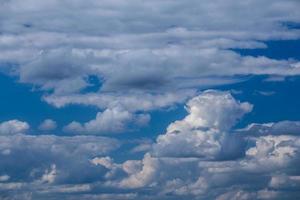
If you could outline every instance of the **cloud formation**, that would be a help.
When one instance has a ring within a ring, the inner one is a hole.
[[[90,0],[84,2],[67,0],[61,1],[44,1],[30,0],[25,3],[20,0],[1,1],[0,69],[7,74],[18,77],[21,83],[30,83],[34,88],[44,91],[43,100],[58,108],[72,104],[94,106],[104,113],[120,108],[135,115],[135,112],[145,112],[177,105],[196,95],[198,90],[248,80],[243,77],[250,75],[265,75],[286,77],[300,74],[299,61],[291,59],[278,60],[262,56],[242,56],[232,49],[244,49],[267,48],[266,40],[291,40],[300,38],[300,30],[288,25],[299,23],[298,1],[292,0],[285,1],[273,0],[238,2],[231,0],[224,2],[220,1],[213,3],[207,0],[198,1],[192,0],[183,2],[179,0],[162,2],[158,0],[145,3],[136,0],[125,3],[119,0],[113,2],[105,0],[100,1]],[[89,132],[102,132],[106,130],[88,130],[89,126],[73,122],[67,129]],[[107,132],[118,132],[113,129]],[[91,78],[98,81],[93,82]]]
[[[30,127],[28,123],[26,122],[21,121],[17,120],[11,120],[7,121],[0,123],[0,135],[12,135],[20,133],[25,133]]]
[[[299,121],[284,121],[250,125],[245,128],[236,130],[235,125],[254,107],[248,102],[240,102],[229,93],[212,90],[200,92],[205,89],[249,80],[249,76],[266,75],[266,81],[284,81],[286,77],[300,74],[300,61],[293,59],[279,59],[262,56],[247,56],[239,54],[235,49],[249,49],[268,48],[267,41],[288,40],[299,40],[300,4],[298,0],[254,0],[248,1],[172,0],[132,1],[116,0],[42,0],[0,0],[0,72],[17,78],[20,83],[32,85],[34,91],[41,90],[42,100],[58,108],[75,104],[98,108],[95,119],[85,122],[72,121],[63,128],[69,135],[26,135],[30,127],[27,122],[12,120],[0,123],[0,198],[9,200],[98,199],[172,200],[183,199],[251,200],[256,199],[300,199],[300,187],[299,154],[300,150]],[[170,124],[164,134],[159,135],[154,142],[145,141],[134,147],[115,139],[94,135],[124,133],[146,125],[150,119],[149,111],[173,107],[186,102],[187,116]],[[38,127],[43,132],[54,130],[57,126],[55,120],[47,119]],[[124,146],[117,157],[113,152],[123,144],[130,146],[129,150]]]
[[[112,109],[107,109],[103,112],[98,112],[96,118],[96,119],[90,121],[83,124],[83,125],[78,122],[74,121],[64,127],[64,131],[72,133],[93,134],[99,134],[120,133],[126,131],[129,125],[142,126],[147,125],[150,119],[150,116],[146,114],[134,114],[128,111],[118,108]]]
[[[197,89],[243,81],[237,76],[252,75],[290,76],[299,74],[299,62],[295,60],[278,60],[265,57],[242,56],[231,49],[238,48],[267,48],[263,41],[274,40],[296,39],[300,37],[299,29],[290,27],[289,24],[298,23],[300,18],[298,10],[299,2],[295,0],[290,0],[283,2],[279,0],[273,0],[238,2],[231,0],[224,2],[220,1],[213,3],[207,0],[199,1],[192,0],[186,1],[170,1],[162,2],[157,0],[145,3],[137,1],[124,2],[119,0],[113,2],[104,0],[100,1],[90,0],[84,2],[80,1],[46,1],[42,3],[35,0],[24,2],[20,0],[1,1],[1,15],[0,58],[1,68],[8,73],[19,76],[21,82],[30,83],[42,90],[46,91],[44,99],[49,103],[59,107],[69,104],[80,104],[97,106],[103,109],[111,108],[117,105],[129,110],[143,110],[155,109],[181,103],[194,95]],[[93,84],[89,81],[91,76],[96,77],[100,83],[96,92],[82,92]]]
[[[234,146],[236,146],[234,137],[230,137],[226,131],[236,124],[237,120],[241,118],[245,114],[252,110],[252,105],[248,103],[241,103],[237,101],[228,92],[206,91],[199,96],[193,98],[186,104],[186,108],[189,114],[182,120],[177,121],[169,125],[167,129],[167,133],[158,137],[154,148],[155,154],[160,156],[191,157],[202,157],[205,159],[213,159],[223,152],[221,151],[232,151],[231,153],[240,151]],[[228,145],[229,146],[224,148],[224,145]]]
[[[39,127],[39,130],[46,131],[51,131],[56,129],[57,128],[57,124],[56,121],[55,121],[51,119],[46,119],[39,125],[38,129]]]
[[[109,157],[93,159],[93,163],[104,167],[108,170],[106,178],[108,185],[122,189],[129,189],[141,194],[140,199],[147,198],[143,197],[145,188],[149,191],[152,199],[216,199],[220,200],[239,199],[293,199],[299,197],[299,182],[300,172],[297,167],[299,161],[300,135],[279,128],[264,134],[264,126],[259,126],[250,133],[243,130],[236,132],[230,129],[241,116],[251,111],[252,106],[246,102],[242,103],[236,100],[227,92],[207,91],[187,102],[187,109],[189,113],[183,120],[179,120],[171,124],[165,134],[158,136],[156,143],[152,146],[152,150],[145,154],[143,160],[129,160],[118,165]],[[298,122],[288,122],[292,130],[296,130]],[[120,178],[121,172],[125,173],[124,178]],[[273,124],[286,124],[287,122],[279,122]],[[207,108],[211,112],[204,112]],[[196,114],[198,117],[193,118]]]
[[[23,195],[30,199],[48,198],[49,194],[70,193],[74,193],[82,191],[89,191],[89,185],[84,185],[87,181],[91,182],[100,180],[104,174],[103,169],[95,168],[89,161],[92,157],[103,155],[109,155],[110,152],[117,149],[121,144],[116,140],[107,138],[90,136],[81,136],[67,137],[48,135],[33,136],[21,134],[16,135],[0,136],[0,170],[1,174],[0,189],[0,199],[23,199]]]
[[[133,150],[127,149],[124,155],[131,156],[135,153],[145,152],[142,159],[126,159],[122,161],[114,158],[112,151],[120,147],[120,141],[98,136],[74,136],[70,137],[49,135],[40,135],[36,136],[20,134],[3,135],[0,139],[0,182],[1,198],[14,199],[49,199],[53,198],[76,199],[158,199],[216,199],[220,200],[239,199],[297,199],[299,195],[300,180],[299,159],[300,140],[299,131],[299,122],[286,121],[264,124],[252,124],[243,129],[234,129],[235,124],[246,114],[251,112],[253,106],[249,103],[236,100],[230,93],[212,90],[207,90],[186,102],[187,116],[170,124],[167,129],[166,133],[159,135],[154,143],[150,141],[141,141]]]

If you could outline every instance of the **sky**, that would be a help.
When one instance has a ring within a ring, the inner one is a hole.
[[[296,0],[247,0],[243,1],[225,0],[176,0],[154,1],[134,0],[0,0],[0,199],[7,200],[150,200],[287,200],[300,199],[300,96],[298,92],[300,85],[300,2]]]

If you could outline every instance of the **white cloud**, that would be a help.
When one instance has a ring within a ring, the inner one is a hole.
[[[144,198],[143,191],[147,190],[152,199],[166,199],[171,196],[177,199],[217,199],[221,200],[234,199],[292,199],[298,197],[299,179],[300,172],[297,167],[300,162],[299,158],[300,138],[294,128],[295,133],[280,132],[284,129],[271,128],[267,134],[261,134],[260,128],[264,129],[263,124],[250,131],[246,129],[237,131],[230,129],[242,115],[251,111],[252,106],[247,103],[242,103],[236,100],[228,92],[207,91],[189,101],[187,105],[188,114],[184,119],[172,123],[165,134],[159,136],[156,143],[152,147],[152,151],[145,153],[143,160],[128,160],[120,164],[115,164],[110,157],[98,158],[94,161],[101,161],[108,171],[106,175],[106,185],[113,188],[128,189],[138,192],[140,200]],[[297,122],[279,122],[275,124],[287,124],[291,127],[297,128]],[[196,114],[200,116],[192,120],[190,116]],[[270,123],[268,127],[277,127]],[[168,140],[163,140],[159,138],[168,138]],[[170,133],[170,127],[174,128]],[[211,113],[210,109],[216,111]]]
[[[239,141],[232,137],[226,132],[245,114],[252,110],[252,105],[248,103],[241,103],[233,98],[230,93],[209,90],[204,92],[200,95],[188,101],[186,108],[188,115],[182,120],[176,121],[168,126],[167,133],[158,137],[157,142],[154,147],[154,154],[162,156],[193,157],[197,156],[206,159],[213,159],[223,153],[229,153],[226,151],[239,151]],[[224,145],[228,145],[228,147],[224,147]]]
[[[196,90],[177,90],[177,91],[165,93],[166,94],[145,94],[141,92],[130,92],[126,93],[122,92],[120,94],[102,93],[93,93],[69,95],[63,95],[55,96],[51,95],[49,96],[45,96],[44,99],[48,103],[60,108],[68,104],[91,105],[95,106],[102,109],[108,108],[112,109],[116,107],[125,109],[126,110],[134,112],[137,111],[146,111],[153,110],[157,108],[165,108],[171,105],[175,105],[177,103],[182,103],[187,100],[188,97],[192,97],[196,94]],[[122,97],[122,101],[120,101],[120,97]]]
[[[146,114],[134,114],[128,111],[118,108],[114,108],[112,109],[106,109],[105,111],[97,113],[96,119],[90,121],[85,123],[82,125],[79,123],[74,121],[64,127],[64,130],[68,132],[74,133],[93,134],[99,134],[120,133],[126,130],[127,129],[129,124],[137,126],[143,126],[147,125],[150,119],[150,116]]]
[[[139,140],[138,145],[131,149],[132,154],[133,153],[136,153],[150,151],[152,147],[153,143],[152,140],[143,140],[141,141],[140,142]]]
[[[193,0],[183,2],[178,0],[163,2],[157,0],[145,3],[134,0],[128,3],[120,1],[101,1],[89,0],[85,3],[78,1],[45,1],[41,3],[36,0],[31,0],[25,3],[19,0],[2,2],[1,8],[0,63],[5,73],[19,77],[20,82],[29,83],[44,92],[43,99],[48,103],[57,107],[62,107],[70,104],[91,105],[103,110],[95,120],[82,124],[75,122],[68,125],[66,129],[75,132],[121,132],[127,120],[115,119],[116,128],[95,125],[102,123],[108,111],[119,109],[136,116],[136,112],[146,112],[157,109],[166,108],[181,103],[196,95],[199,89],[245,81],[242,77],[246,75],[268,75],[274,77],[286,77],[300,74],[299,61],[291,59],[278,60],[261,56],[255,57],[241,55],[231,50],[237,48],[268,48],[264,41],[300,39],[300,30],[288,27],[289,23],[299,23],[299,2],[292,0],[286,2],[266,0],[262,2],[258,0],[247,2],[238,2],[230,0],[225,3],[220,1],[214,4],[206,0],[200,2]],[[91,75],[98,80],[100,84],[90,82]],[[94,86],[93,92],[88,89]]]
[[[113,160],[109,157],[102,157],[100,158],[93,158],[91,161],[92,164],[97,165],[101,165],[108,169],[112,169],[114,166]]]
[[[4,182],[9,180],[10,178],[10,176],[6,175],[1,175],[0,178],[0,182]]]
[[[101,134],[120,132],[146,124],[150,117],[144,112],[183,103],[188,99],[198,94],[199,89],[243,81],[238,75],[270,75],[269,80],[283,80],[287,76],[300,75],[299,60],[278,60],[262,56],[256,57],[239,55],[231,49],[238,48],[267,48],[265,41],[300,39],[300,29],[290,28],[288,23],[300,23],[299,0],[210,1],[188,0],[146,1],[76,0],[54,1],[22,0],[0,1],[0,70],[19,78],[21,83],[29,83],[45,92],[43,99],[58,108],[69,104],[92,105],[101,109],[94,120],[85,123],[73,122],[64,128],[74,133]],[[283,122],[253,125],[243,130],[231,130],[236,122],[245,114],[251,111],[251,104],[238,102],[228,93],[209,91],[187,102],[188,117],[170,124],[165,134],[159,136],[149,152],[140,160],[128,160],[118,165],[107,154],[120,145],[115,140],[92,136],[80,136],[70,137],[21,135],[30,128],[26,122],[11,120],[0,124],[0,169],[11,178],[0,184],[1,198],[30,199],[42,199],[54,193],[81,193],[74,196],[59,196],[66,199],[176,199],[299,199],[299,130],[299,122]],[[93,92],[87,92],[90,85],[89,76],[95,76],[100,83]],[[44,184],[37,184],[36,180],[44,180]]]
[[[0,14],[2,31],[0,38],[0,62],[5,71],[20,77],[21,82],[30,83],[47,92],[45,98],[47,102],[59,107],[70,104],[94,105],[104,109],[122,105],[126,110],[150,110],[173,105],[179,103],[194,95],[197,89],[243,81],[235,75],[259,75],[282,76],[299,75],[298,60],[279,60],[263,57],[242,56],[230,50],[236,48],[268,48],[264,41],[275,40],[296,39],[300,37],[299,29],[289,28],[288,23],[299,23],[298,1],[292,0],[283,2],[279,0],[271,0],[244,2],[229,1],[212,3],[206,0],[200,2],[195,0],[183,1],[178,0],[163,2],[157,0],[144,3],[135,0],[127,3],[118,0],[113,2],[105,0],[100,2],[93,0],[87,2],[73,1],[46,1],[42,3],[36,0],[31,0],[25,3],[19,0],[2,1]],[[91,85],[88,78],[91,74],[101,81],[98,91],[88,93],[82,92]]]
[[[231,128],[242,116],[252,110],[252,105],[248,103],[241,103],[233,98],[231,94],[227,92],[221,92],[212,90],[208,90],[188,101],[186,108],[189,114],[189,115],[184,118],[184,120],[175,122],[175,123],[169,126],[168,130],[171,131],[179,129],[184,129],[179,126],[189,126],[195,128],[213,128],[221,130],[227,130]]]
[[[49,131],[53,130],[57,128],[57,124],[56,121],[55,121],[51,119],[45,119],[39,126],[39,130],[45,131]]]
[[[186,117],[170,124],[165,134],[159,136],[154,144],[148,141],[139,141],[139,144],[149,144],[152,148],[139,160],[128,159],[117,163],[109,153],[120,145],[116,140],[93,136],[84,136],[62,137],[45,135],[37,136],[21,135],[23,134],[0,136],[0,169],[6,169],[2,176],[3,181],[0,186],[0,190],[4,192],[8,191],[17,192],[21,195],[31,194],[31,198],[60,195],[64,195],[67,199],[82,197],[83,199],[109,197],[136,199],[167,199],[171,197],[175,199],[217,199],[221,200],[234,199],[296,199],[299,195],[298,191],[300,184],[299,158],[300,140],[298,122],[284,121],[275,123],[250,125],[244,129],[235,130],[232,128],[242,116],[251,111],[252,107],[249,103],[236,100],[230,93],[210,90],[204,92],[188,101],[186,105],[188,113]],[[123,155],[132,155],[132,149],[131,150]],[[99,196],[98,191],[108,195]]]
[[[147,153],[142,161],[142,166],[140,171],[133,171],[136,173],[131,173],[128,178],[126,178],[119,183],[120,188],[121,187],[128,188],[140,188],[145,186],[151,182],[151,181],[155,181],[156,176],[158,168],[158,163],[157,159],[153,158],[148,154]],[[132,170],[128,170],[126,171],[132,172]]]
[[[50,183],[50,184],[54,182],[57,175],[56,165],[54,163],[53,165],[52,163],[51,168],[50,170],[46,169],[44,174],[43,174],[41,178],[41,182],[46,183]]]
[[[241,134],[246,135],[253,136],[276,135],[299,135],[300,129],[300,122],[298,121],[290,121],[286,120],[286,121],[273,122],[261,124],[255,123],[250,124],[245,128],[237,130],[237,132],[241,132]]]
[[[11,120],[7,121],[0,123],[0,135],[11,135],[15,134],[24,133],[30,128],[29,124],[26,122],[21,121],[17,120]]]

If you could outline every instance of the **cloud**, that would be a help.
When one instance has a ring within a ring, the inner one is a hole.
[[[9,180],[11,178],[7,175],[1,175],[0,178],[0,182],[4,182]]]
[[[91,105],[95,106],[102,109],[109,108],[119,107],[127,110],[132,112],[141,111],[148,111],[153,110],[159,108],[166,108],[171,105],[175,105],[178,103],[183,103],[189,97],[195,96],[197,90],[177,90],[177,91],[165,93],[166,94],[145,94],[141,92],[131,92],[127,93],[121,92],[120,94],[104,93],[89,93],[80,95],[76,94],[75,95],[45,96],[44,100],[50,104],[54,105],[56,107],[60,108],[68,104]],[[120,101],[120,97],[122,97],[122,101]]]
[[[262,2],[257,0],[249,2],[238,2],[230,0],[225,3],[220,1],[214,4],[206,0],[200,2],[193,0],[183,2],[178,0],[174,1],[162,2],[157,0],[146,3],[135,1],[128,3],[117,1],[112,2],[105,0],[100,2],[93,0],[84,3],[79,1],[45,1],[41,3],[36,0],[31,0],[25,3],[19,0],[12,0],[1,3],[1,15],[0,58],[1,68],[9,74],[19,77],[20,82],[33,84],[37,88],[45,91],[44,99],[49,103],[58,107],[71,104],[93,105],[105,109],[121,105],[125,109],[146,111],[171,106],[177,103],[181,103],[193,96],[198,89],[244,81],[244,79],[236,76],[254,75],[287,76],[299,75],[299,62],[295,60],[278,60],[265,57],[242,56],[232,50],[238,48],[268,48],[264,42],[270,40],[282,40],[299,39],[300,31],[287,25],[292,23],[299,24],[299,2],[292,0],[286,2],[266,0]],[[99,80],[98,91],[87,93],[83,91],[91,85],[88,76],[94,76]]]
[[[170,124],[165,133],[158,136],[154,143],[149,141],[139,142],[147,145],[136,148],[136,152],[145,152],[143,159],[126,159],[129,155],[133,155],[130,148],[124,153],[125,159],[115,159],[112,152],[121,145],[117,140],[96,136],[79,136],[67,137],[48,135],[33,136],[21,134],[13,135],[3,135],[0,139],[0,163],[1,181],[0,188],[2,197],[9,198],[13,196],[31,199],[52,198],[62,197],[66,199],[75,199],[79,197],[85,199],[94,198],[139,199],[214,199],[222,200],[233,199],[297,199],[299,195],[300,172],[298,168],[300,162],[299,157],[300,141],[298,121],[284,121],[266,124],[253,124],[243,129],[234,130],[236,123],[246,114],[252,110],[252,105],[247,102],[241,102],[237,100],[228,92],[208,90],[186,102],[187,116]]]
[[[200,95],[189,100],[185,107],[189,114],[182,120],[179,120],[169,125],[167,129],[167,133],[158,137],[154,149],[156,155],[165,156],[190,157],[202,157],[206,159],[208,158],[212,159],[218,156],[223,151],[238,151],[239,144],[235,144],[237,141],[226,132],[245,114],[252,110],[252,105],[246,102],[242,103],[236,100],[227,92],[221,92],[210,90],[204,92]],[[229,147],[222,147],[226,144]]]
[[[243,56],[233,50],[241,48],[268,48],[266,41],[273,40],[291,40],[300,38],[300,30],[287,25],[299,23],[298,2],[293,0],[283,3],[278,0],[255,1],[244,3],[233,1],[212,3],[206,0],[200,2],[193,0],[183,2],[178,0],[163,2],[157,0],[146,3],[142,3],[135,0],[129,3],[104,1],[89,0],[85,3],[78,1],[45,1],[41,3],[36,0],[31,0],[25,3],[19,0],[12,0],[1,3],[0,67],[2,71],[8,75],[18,77],[20,83],[31,84],[37,90],[43,90],[43,101],[59,108],[71,104],[94,106],[105,113],[111,110],[122,109],[135,115],[139,112],[147,112],[158,109],[166,108],[183,103],[188,99],[198,94],[199,90],[249,80],[244,76],[253,75],[267,75],[273,77],[286,77],[300,74],[299,61],[290,59],[284,60],[273,59],[263,56]],[[119,132],[119,130],[111,130],[107,127],[97,128],[91,123],[103,118],[99,117],[87,124],[71,123],[68,129],[74,132],[81,130],[85,132]],[[90,77],[95,77],[97,83],[90,82]],[[118,120],[112,123],[124,126]],[[88,91],[91,86],[96,87],[94,91]]]
[[[99,181],[106,172],[102,169],[96,168],[91,164],[89,160],[94,157],[103,155],[107,155],[118,148],[120,144],[117,140],[103,137],[85,136],[80,136],[68,137],[49,135],[31,136],[29,135],[20,134],[14,135],[0,136],[0,170],[1,174],[0,195],[1,199],[13,199],[19,195],[31,194],[29,199],[39,199],[41,195],[44,196],[55,193],[73,193],[85,191],[80,185],[86,184],[85,188],[91,187],[88,183]]]
[[[299,0],[279,0],[225,1],[191,0],[187,1],[173,0],[162,1],[156,0],[145,2],[134,0],[129,2],[102,0],[70,1],[6,0],[0,2],[0,70],[10,76],[18,77],[19,81],[42,91],[44,101],[59,108],[70,104],[91,105],[100,109],[95,119],[83,123],[74,121],[65,127],[66,131],[79,134],[97,134],[120,133],[145,125],[150,119],[146,112],[187,102],[188,114],[185,118],[171,123],[166,132],[158,137],[155,143],[141,146],[132,151],[146,151],[143,159],[127,160],[126,156],[114,160],[109,153],[120,146],[117,140],[93,136],[79,136],[27,135],[23,134],[29,127],[28,123],[15,120],[0,123],[0,176],[4,181],[0,183],[1,199],[182,199],[299,199],[299,126],[298,122],[283,121],[270,124],[256,124],[241,130],[234,130],[234,124],[252,109],[250,103],[237,101],[227,92],[210,91],[199,93],[202,89],[249,80],[245,76],[268,75],[267,80],[284,80],[288,76],[300,75],[299,60],[280,60],[259,56],[243,56],[232,49],[245,49],[268,48],[266,41],[300,39],[300,30],[287,25],[300,23]],[[98,81],[93,92],[87,90],[92,84],[90,80],[91,75]]]
[[[271,96],[277,93],[273,91],[255,91],[254,94],[256,94],[264,96]]]
[[[300,129],[300,122],[298,121],[281,121],[277,122],[274,122],[261,124],[255,123],[250,124],[245,128],[237,130],[237,132],[239,132],[242,134],[252,136],[276,135],[299,135]]]
[[[170,131],[178,129],[181,130],[180,126],[190,126],[196,128],[215,128],[221,130],[227,130],[231,128],[243,115],[251,111],[253,106],[246,102],[242,103],[234,99],[230,93],[211,90],[208,90],[188,101],[186,108],[189,114],[182,122],[178,121],[171,125],[170,125],[169,129]],[[179,126],[179,128],[176,127]]]
[[[138,141],[138,145],[131,149],[132,154],[133,153],[146,152],[151,150],[153,143],[153,141],[148,139],[149,140],[145,139],[144,140]]]
[[[128,124],[134,125],[137,126],[143,126],[147,125],[151,117],[147,114],[134,114],[128,111],[118,108],[115,108],[111,109],[106,109],[105,111],[97,113],[96,119],[90,121],[83,124],[83,125],[78,122],[73,121],[63,128],[67,132],[73,133],[94,134],[120,133],[124,131],[128,128]]]
[[[286,123],[291,127],[295,127],[295,132],[281,132],[285,129],[271,128],[267,134],[262,134],[265,127],[261,125],[247,133],[248,129],[231,130],[238,119],[251,110],[252,106],[248,103],[242,103],[236,100],[228,92],[206,91],[189,101],[187,105],[188,115],[183,119],[172,123],[165,134],[159,136],[151,151],[146,152],[142,160],[128,160],[119,164],[115,163],[110,157],[96,158],[97,163],[107,168],[109,176],[105,176],[107,185],[113,188],[125,189],[139,193],[139,198],[143,200],[146,189],[151,199],[167,199],[171,197],[175,199],[217,199],[221,200],[234,199],[292,199],[299,197],[299,182],[300,172],[297,167],[299,163],[300,136],[296,132],[298,122],[282,122],[274,123],[274,127],[284,127]],[[195,121],[187,123],[194,114],[198,114]],[[171,127],[177,127],[177,131],[170,132]],[[159,138],[167,138],[170,140],[163,140]],[[216,111],[211,113],[210,109]],[[200,122],[195,123],[199,118]]]
[[[0,135],[11,135],[15,134],[24,133],[30,128],[29,124],[26,122],[21,121],[17,120],[11,120],[7,121],[0,123]]]
[[[53,130],[57,128],[57,124],[56,121],[55,121],[51,119],[46,119],[39,125],[38,129],[39,127],[39,130],[45,131],[49,131]]]

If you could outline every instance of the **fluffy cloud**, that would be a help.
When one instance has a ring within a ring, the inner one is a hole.
[[[299,182],[300,172],[297,166],[299,162],[300,136],[294,132],[288,132],[284,129],[274,129],[267,134],[260,134],[264,127],[259,126],[250,133],[242,130],[237,131],[230,129],[243,114],[251,111],[250,103],[242,103],[236,100],[228,92],[207,91],[187,102],[188,115],[183,119],[172,123],[165,134],[159,136],[156,143],[152,147],[152,151],[146,153],[142,160],[129,160],[118,165],[109,157],[99,157],[94,159],[93,163],[104,167],[108,170],[106,176],[108,186],[137,192],[140,199],[147,198],[143,196],[146,188],[151,199],[183,199],[216,199],[220,200],[235,199],[293,199],[299,197]],[[279,122],[275,124],[288,124],[291,130],[297,130],[298,122]],[[196,115],[195,119],[190,121],[191,117]],[[174,127],[174,131],[170,132],[170,127]]]
[[[216,157],[221,153],[228,153],[227,151],[234,151],[238,152],[239,143],[236,138],[230,136],[226,131],[232,127],[242,116],[252,110],[252,105],[248,103],[243,103],[236,101],[229,92],[206,91],[200,95],[192,99],[187,103],[186,108],[189,114],[182,120],[177,121],[169,125],[167,129],[167,133],[158,137],[154,149],[156,154],[162,156],[197,157],[210,158],[212,159]]]
[[[186,117],[170,124],[165,134],[160,135],[154,143],[150,141],[140,141],[141,145],[146,144],[146,148],[138,146],[137,150],[129,150],[125,155],[133,155],[133,153],[146,152],[142,159],[121,161],[109,153],[120,146],[119,142],[113,139],[93,136],[79,136],[67,137],[46,135],[34,136],[21,134],[0,136],[0,146],[1,198],[44,199],[61,197],[65,199],[74,199],[78,198],[87,199],[169,199],[216,199],[220,200],[239,199],[295,199],[299,198],[300,177],[299,162],[300,137],[298,133],[299,122],[284,121],[266,124],[253,124],[243,129],[234,130],[235,124],[246,114],[251,111],[252,105],[246,102],[240,102],[227,92],[208,90],[193,98],[187,102],[186,107],[188,113]]]
[[[220,1],[213,3],[207,0],[199,1],[192,0],[183,2],[178,0],[162,2],[157,0],[149,2],[132,1],[125,3],[119,0],[113,2],[105,0],[101,1],[90,0],[86,2],[76,1],[46,1],[42,3],[35,0],[31,0],[25,3],[19,0],[1,1],[1,15],[0,58],[1,68],[11,74],[19,76],[21,82],[30,83],[47,92],[45,97],[46,101],[58,107],[70,104],[96,105],[102,109],[111,108],[113,103],[131,110],[146,110],[160,108],[182,102],[192,96],[191,92],[201,88],[243,81],[235,75],[257,75],[261,74],[287,76],[299,74],[298,60],[279,60],[263,57],[242,56],[230,49],[237,48],[267,48],[263,41],[271,40],[296,39],[300,37],[300,31],[288,25],[299,22],[298,1],[290,0],[284,2],[267,0],[263,1],[239,2],[231,0],[224,2]],[[97,77],[100,83],[96,92],[87,93],[82,92],[92,84],[89,80],[89,76]],[[179,90],[180,94],[176,95]]]
[[[183,2],[179,0],[162,2],[158,0],[145,3],[134,0],[126,3],[119,0],[113,2],[105,0],[100,1],[92,0],[85,2],[68,0],[62,1],[43,1],[31,0],[25,3],[19,0],[1,1],[0,67],[5,73],[19,77],[20,83],[28,83],[45,92],[43,98],[47,103],[60,108],[69,104],[91,105],[105,111],[119,108],[134,113],[169,107],[183,102],[196,95],[199,89],[245,81],[242,76],[248,75],[291,76],[300,74],[299,61],[290,59],[278,60],[261,56],[242,56],[231,49],[240,48],[268,48],[264,41],[273,40],[288,40],[300,38],[300,30],[289,25],[299,23],[298,1],[290,0],[284,2],[271,0],[244,2],[229,1],[212,3],[207,0],[199,1],[191,0]],[[95,132],[112,131],[105,128],[93,128],[74,122],[67,128],[74,131],[80,129],[86,132]],[[97,79],[96,84],[89,78]],[[119,124],[118,118],[116,121],[112,124]]]
[[[47,196],[50,193],[73,193],[85,191],[81,185],[86,183],[92,183],[101,179],[105,172],[103,169],[96,168],[89,161],[94,157],[104,155],[109,155],[110,152],[118,148],[120,144],[117,140],[102,137],[86,136],[62,137],[51,135],[32,136],[28,135],[18,134],[19,135],[0,136],[0,166],[1,178],[0,187],[1,199],[13,199],[22,194],[30,194],[30,199],[35,198],[39,199],[41,195]],[[90,187],[88,184],[84,188]]]
[[[222,92],[211,90],[207,90],[200,95],[192,99],[186,104],[186,108],[189,114],[182,120],[178,121],[174,123],[169,126],[168,131],[185,130],[185,127],[200,128],[213,128],[221,130],[227,130],[231,128],[242,116],[252,110],[252,105],[246,102],[242,103],[234,99],[230,93],[226,92]]]
[[[49,131],[53,130],[57,128],[57,124],[56,121],[55,121],[51,119],[47,119],[43,121],[39,126],[39,130],[45,131]]]
[[[40,1],[36,0],[0,0],[0,71],[19,78],[21,83],[29,83],[44,92],[43,100],[57,107],[62,107],[69,104],[92,105],[100,109],[94,120],[85,123],[73,122],[64,128],[73,133],[99,134],[120,132],[144,125],[150,118],[145,112],[182,103],[198,94],[200,89],[243,81],[244,75],[270,75],[272,80],[300,74],[299,61],[290,59],[282,60],[260,56],[243,56],[232,50],[238,48],[246,49],[269,48],[264,41],[300,39],[300,30],[290,25],[300,23],[299,0],[290,0],[217,1],[201,0],[132,1],[88,0]],[[101,137],[87,136],[62,137],[45,135],[41,136],[21,135],[30,127],[27,123],[14,120],[0,124],[0,181],[1,199],[168,199],[299,199],[299,147],[298,122],[281,122],[269,124],[254,124],[242,130],[233,130],[235,123],[252,108],[250,104],[237,101],[227,92],[207,91],[190,100],[186,105],[188,114],[185,118],[172,123],[164,134],[160,135],[154,144],[139,147],[132,152],[148,151],[142,159],[122,161],[110,157],[109,152],[119,146],[117,141]],[[97,79],[99,84],[92,84],[90,77]]]
[[[139,111],[146,111],[153,110],[157,108],[165,108],[171,105],[178,103],[183,103],[188,97],[192,97],[196,94],[196,90],[191,89],[189,90],[181,90],[170,92],[163,94],[145,94],[142,92],[132,92],[126,93],[122,92],[118,94],[96,94],[92,93],[84,94],[64,95],[54,96],[52,95],[43,97],[45,101],[59,108],[67,104],[91,105],[95,106],[99,108],[112,108],[116,107],[123,108],[127,110],[132,112]],[[122,99],[122,101],[119,100]]]
[[[64,130],[68,132],[75,133],[92,134],[119,133],[126,130],[127,129],[129,124],[138,126],[142,126],[147,125],[150,119],[150,116],[146,114],[133,114],[130,112],[122,109],[116,108],[112,109],[106,109],[103,113],[99,112],[96,117],[96,119],[90,121],[85,123],[82,125],[78,122],[73,121],[71,123],[64,127]]]
[[[17,120],[10,120],[8,121],[7,121],[0,123],[0,135],[11,135],[15,134],[22,133],[26,132],[30,127],[28,123],[26,122],[21,121]]]

